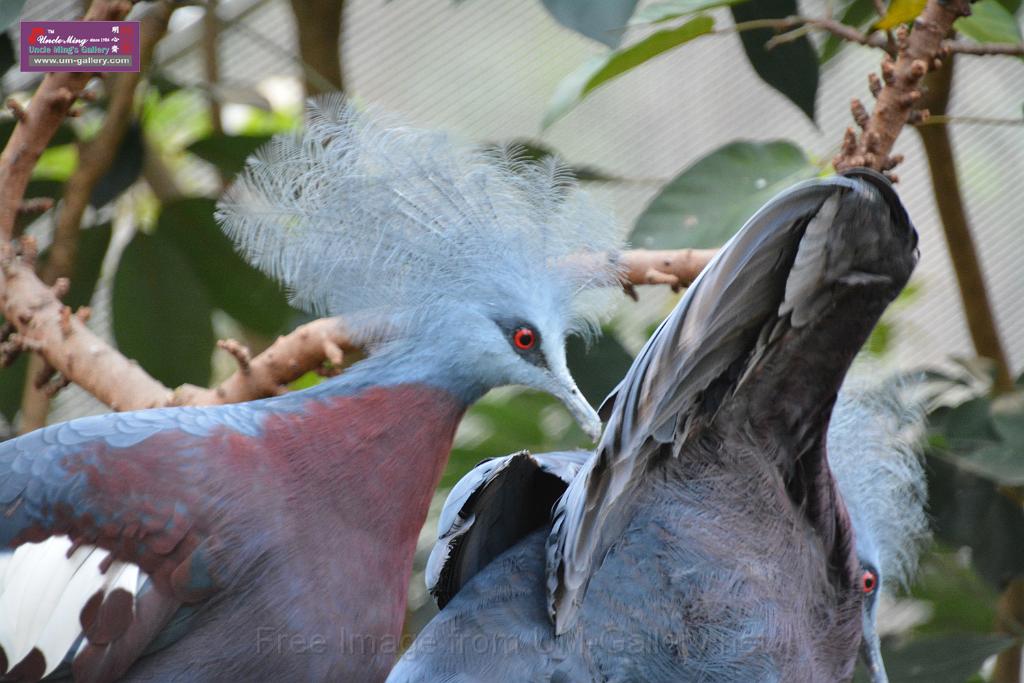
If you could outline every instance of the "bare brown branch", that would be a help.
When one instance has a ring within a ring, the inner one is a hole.
[[[209,389],[186,385],[176,390],[174,402],[179,404],[202,405],[237,402],[284,393],[287,385],[307,372],[317,369],[327,360],[340,365],[343,352],[357,349],[339,318],[324,318],[305,324],[287,335],[279,337],[271,346],[254,358],[243,360],[249,351],[231,339],[217,345],[234,355],[240,365],[239,370],[215,388]]]
[[[964,41],[948,40],[943,43],[943,47],[946,52],[970,55],[989,55],[1024,56],[1024,44],[1002,43],[976,43]]]
[[[859,138],[848,132],[840,152],[832,161],[837,171],[862,166],[885,171],[895,166],[891,153],[896,139],[910,119],[921,96],[920,83],[925,74],[942,63],[938,60],[944,53],[944,42],[956,19],[971,14],[968,0],[928,0],[923,12],[915,21],[913,31],[908,35],[905,30],[897,32],[898,53],[894,61],[888,54],[882,61],[882,86],[878,93],[875,106]],[[873,90],[877,89],[877,81],[873,79],[868,82]]]
[[[218,345],[239,360],[240,369],[219,385],[209,389],[186,385],[174,391],[164,386],[85,327],[81,310],[73,316],[55,294],[59,292],[41,282],[32,269],[7,246],[0,260],[0,264],[7,286],[0,297],[0,302],[15,332],[0,347],[0,355],[15,353],[23,349],[38,351],[60,377],[74,382],[117,411],[169,405],[207,405],[245,401],[284,393],[287,385],[307,372],[319,370],[329,363],[326,374],[336,373],[346,353],[357,349],[341,319],[323,318],[309,323],[278,339],[260,354],[253,356],[239,343],[227,339]],[[631,250],[623,253],[619,259],[625,270],[624,285],[665,284],[677,289],[690,283],[714,254],[714,250],[685,249],[674,251]]]
[[[31,267],[13,255],[13,251],[8,246],[0,262],[6,285],[0,295],[0,300],[7,320],[12,322],[18,330],[16,339],[21,349],[38,350],[51,366],[108,405],[118,410],[164,405],[170,401],[171,392],[89,330],[76,315],[66,320],[63,314],[64,306],[49,287],[40,281]]]
[[[679,250],[628,250],[619,257],[619,263],[623,270],[623,288],[629,296],[636,299],[635,285],[667,285],[675,291],[691,283],[717,252],[712,249],[683,249]]]
[[[67,181],[59,209],[49,257],[42,271],[43,282],[50,283],[72,275],[77,252],[81,221],[96,186],[116,161],[120,144],[134,119],[135,92],[142,75],[147,69],[156,44],[166,31],[172,8],[168,2],[156,2],[150,6],[140,22],[141,71],[114,74],[111,78],[110,98],[103,124],[96,136],[79,145],[79,163]],[[48,390],[49,385],[28,383],[23,393],[19,429],[23,433],[36,429],[44,425],[49,411],[50,399],[55,393]],[[45,372],[38,356],[30,360],[29,374]]]

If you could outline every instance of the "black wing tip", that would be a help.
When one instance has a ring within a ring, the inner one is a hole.
[[[865,182],[877,190],[883,201],[890,211],[894,222],[899,226],[914,229],[909,216],[902,202],[891,181],[882,173],[866,167],[854,167],[840,172],[839,176],[857,179]]]

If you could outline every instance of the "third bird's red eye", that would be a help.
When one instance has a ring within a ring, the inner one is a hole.
[[[861,580],[861,587],[864,594],[868,595],[874,592],[877,585],[877,577],[874,572],[868,570],[863,573]]]
[[[518,349],[525,350],[531,349],[536,344],[536,335],[533,330],[525,327],[516,330],[513,335],[513,340],[515,345]]]

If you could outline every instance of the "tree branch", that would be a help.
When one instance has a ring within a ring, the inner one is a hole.
[[[740,31],[761,28],[770,28],[780,31],[789,31],[773,38],[766,43],[766,47],[770,49],[798,38],[806,33],[804,29],[809,28],[829,33],[845,41],[884,50],[894,58],[898,53],[898,46],[891,42],[887,34],[880,31],[866,33],[832,18],[815,18],[799,16],[792,16],[785,18],[756,20],[737,24],[734,29]],[[936,56],[952,53],[976,55],[991,55],[1024,56],[1024,44],[1006,43],[980,43],[947,39],[941,42],[941,47]]]
[[[340,44],[343,16],[344,0],[290,0],[297,27],[297,42],[302,62],[305,66],[304,70],[305,90],[308,97],[327,91],[343,91],[343,76],[340,58]]]
[[[88,329],[78,317],[70,315],[53,290],[41,282],[33,270],[30,254],[33,247],[30,240],[23,239],[22,257],[17,256],[8,242],[0,245],[0,269],[5,279],[0,298],[5,318],[15,326],[18,346],[26,350],[37,351],[51,367],[116,410],[167,405],[172,393],[151,377],[135,363],[127,359]]]
[[[22,113],[0,158],[0,240],[7,241],[12,235],[18,210],[32,172],[40,156],[66,116],[71,106],[87,84],[93,74],[78,72],[47,73],[27,108]],[[124,19],[131,8],[131,2],[124,0],[94,0],[84,18],[89,20],[115,21]]]
[[[635,286],[640,285],[668,285],[674,292],[690,284],[717,252],[713,249],[683,249],[679,250],[631,250],[624,252],[619,258],[619,264],[623,271],[623,289],[632,299],[637,300]]]
[[[20,257],[8,244],[0,255],[0,268],[6,281],[0,300],[6,318],[14,325],[17,343],[24,349],[38,352],[48,366],[117,411],[171,405],[206,405],[237,402],[276,395],[286,391],[286,385],[308,372],[320,369],[326,361],[339,367],[344,353],[359,349],[352,341],[341,318],[325,318],[311,322],[278,339],[262,353],[253,357],[236,342],[223,342],[219,345],[240,360],[240,369],[218,386],[208,389],[187,385],[172,391],[150,376],[140,367],[94,334],[60,302],[58,292],[39,281],[31,265],[32,240],[25,238]],[[630,250],[623,253],[619,260],[624,270],[624,286],[629,292],[636,285],[665,284],[677,289],[690,283],[714,254],[714,250],[686,250],[675,251]]]
[[[948,40],[943,42],[943,48],[946,52],[970,55],[994,55],[1017,56],[1024,56],[1024,44],[1002,43],[975,43],[966,41]]]
[[[956,19],[971,14],[968,0],[929,0],[914,24],[914,30],[908,34],[904,28],[897,32],[897,55],[894,61],[888,53],[882,62],[882,78],[880,82],[876,75],[868,80],[877,101],[870,116],[862,116],[866,111],[858,100],[853,100],[851,106],[855,119],[863,131],[859,138],[853,128],[847,129],[841,151],[832,161],[837,171],[863,165],[884,172],[890,170],[900,162],[900,157],[891,154],[894,143],[906,123],[913,122],[916,104],[921,98],[920,83],[925,74],[942,65],[938,58],[944,54],[944,42]]]
[[[59,278],[72,276],[76,258],[82,218],[98,183],[115,163],[119,147],[134,118],[135,93],[142,74],[148,68],[156,44],[165,33],[173,9],[168,2],[157,2],[150,7],[140,21],[140,71],[112,74],[109,101],[102,126],[95,136],[79,145],[79,162],[66,184],[57,215],[56,225],[48,259],[42,271],[42,282],[53,285]],[[32,381],[25,384],[19,430],[23,434],[45,425],[51,398],[57,392],[52,388],[56,385]],[[33,357],[29,365],[29,377],[43,377],[50,368],[43,366],[40,358]]]
[[[268,349],[254,357],[237,342],[225,341],[219,345],[238,359],[241,368],[217,387],[206,389],[187,385],[171,391],[92,332],[83,324],[88,312],[76,316],[59,299],[67,289],[66,275],[74,261],[74,245],[47,270],[56,285],[50,288],[35,274],[35,245],[32,239],[22,238],[19,252],[8,242],[32,168],[88,79],[88,74],[48,74],[28,109],[14,108],[20,121],[0,158],[0,177],[5,180],[0,192],[0,306],[7,321],[0,342],[0,359],[7,365],[21,349],[39,353],[35,383],[49,392],[71,380],[116,411],[171,405],[205,405],[249,400],[282,393],[288,384],[311,370],[323,369],[326,360],[336,369],[342,362],[344,352],[356,349],[341,320],[329,318],[311,322],[276,340]],[[59,235],[75,234],[95,182],[112,163],[117,145],[127,126],[136,77],[118,81],[103,129],[94,140],[66,194]],[[652,252],[637,250],[620,254],[625,289],[635,296],[634,285],[667,284],[675,290],[691,282],[713,255],[713,250],[682,250],[678,252]],[[111,20],[123,18],[131,4],[96,0],[87,17]],[[57,372],[61,377],[55,382],[50,380]]]

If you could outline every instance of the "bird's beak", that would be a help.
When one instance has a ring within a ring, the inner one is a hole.
[[[582,429],[595,443],[601,437],[602,424],[598,415],[577,387],[571,376],[566,373],[564,377],[557,378],[560,390],[555,394],[564,404]]]
[[[873,618],[869,614],[864,614],[863,632],[860,653],[862,659],[869,674],[871,683],[889,683],[881,654],[880,639],[876,632]]]
[[[568,369],[565,359],[563,348],[550,349],[546,355],[549,368],[547,374],[547,385],[543,388],[562,402],[585,433],[595,442],[600,438],[602,426],[600,418],[578,388]]]

